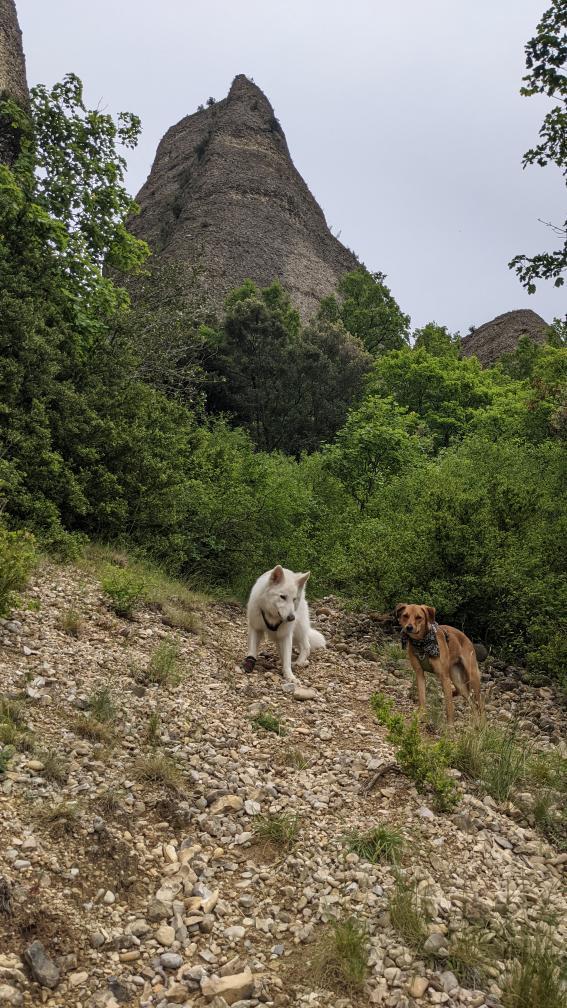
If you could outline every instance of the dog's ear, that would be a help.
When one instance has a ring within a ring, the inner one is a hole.
[[[395,607],[394,612],[396,619],[400,620],[399,619],[403,611],[406,607],[407,603],[398,603]]]
[[[299,589],[303,588],[307,582],[310,576],[310,571],[296,575],[297,584]]]
[[[270,579],[271,582],[276,583],[280,582],[285,574],[281,565],[277,565],[271,572]]]
[[[423,606],[425,612],[430,623],[434,622],[436,617],[436,611],[434,607],[428,606]]]

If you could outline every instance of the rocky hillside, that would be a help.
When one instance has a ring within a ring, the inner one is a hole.
[[[410,711],[408,667],[371,619],[342,614],[331,599],[314,607],[316,623],[328,636],[329,649],[313,659],[304,676],[305,690],[286,694],[270,654],[247,677],[238,665],[245,653],[245,625],[241,608],[194,599],[181,620],[172,606],[149,607],[127,621],[111,613],[93,571],[45,566],[36,577],[21,609],[0,624],[0,728],[5,749],[0,785],[0,1005],[69,1008],[256,1006],[440,1005],[495,1008],[501,1004],[505,963],[497,955],[482,969],[475,954],[511,927],[524,933],[543,919],[553,923],[553,939],[560,948],[567,936],[567,903],[560,884],[567,856],[528,824],[534,817],[519,802],[498,801],[462,777],[463,799],[452,813],[437,812],[428,793],[420,794],[400,769],[368,702],[373,691],[381,689],[403,710]],[[554,754],[565,727],[550,689],[521,686],[513,673],[494,665],[486,689],[489,722],[506,724],[514,715],[540,750]],[[391,837],[374,864],[361,844],[360,834],[381,825]],[[351,941],[341,945],[331,921],[350,921]],[[354,980],[350,960],[359,940],[364,927],[362,962]],[[406,912],[419,904],[423,909],[417,935]],[[397,850],[399,869],[387,858]],[[529,809],[535,796],[522,795]]]
[[[241,74],[234,79],[227,98],[186,117],[169,130],[159,144],[149,178],[136,198],[142,211],[130,224],[131,230],[149,242],[158,265],[171,258],[185,264],[200,264],[210,293],[216,303],[221,305],[226,294],[249,277],[263,287],[279,278],[305,318],[316,312],[320,299],[334,291],[340,276],[358,266],[356,258],[329,231],[322,211],[293,164],[282,129],[266,96],[250,79]]]
[[[546,340],[548,327],[544,319],[532,310],[522,309],[505,313],[480,326],[462,339],[462,356],[471,356],[476,355],[483,365],[488,366],[495,363],[503,354],[513,352],[516,348],[521,337],[528,336],[534,343],[542,343]]]

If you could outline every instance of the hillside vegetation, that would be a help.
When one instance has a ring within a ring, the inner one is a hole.
[[[414,333],[381,276],[360,270],[345,277],[336,297],[326,298],[310,325],[304,326],[278,283],[259,291],[251,281],[230,295],[221,318],[210,312],[198,276],[192,298],[175,300],[175,274],[153,273],[145,244],[129,235],[124,222],[134,208],[122,185],[125,162],[117,147],[134,145],[140,125],[133,116],[112,117],[84,109],[80,81],[71,76],[51,91],[33,90],[33,123],[12,103],[3,106],[20,132],[20,156],[12,168],[0,165],[0,343],[0,481],[5,529],[0,542],[5,607],[30,563],[31,532],[38,548],[76,556],[86,536],[129,545],[197,586],[242,598],[257,573],[280,561],[294,569],[312,569],[314,593],[336,592],[357,605],[383,609],[406,597],[434,604],[440,615],[527,667],[531,676],[563,679],[566,638],[557,615],[567,604],[564,549],[566,527],[565,456],[567,350],[559,322],[542,348],[527,344],[494,368],[483,370],[475,359],[459,360],[457,338],[435,322]],[[171,303],[155,302],[155,284],[171,285]],[[133,271],[133,305],[118,281]]]

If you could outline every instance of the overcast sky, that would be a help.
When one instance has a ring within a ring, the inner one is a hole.
[[[548,320],[565,313],[567,295],[546,281],[529,297],[506,264],[515,253],[535,253],[554,247],[553,234],[537,218],[558,222],[564,217],[565,192],[558,169],[521,168],[522,153],[534,144],[549,101],[518,95],[524,68],[524,48],[548,2],[540,0],[207,0],[17,0],[30,83],[51,84],[71,70],[83,79],[87,101],[113,112],[132,110],[142,118],[143,134],[138,150],[129,154],[128,188],[136,194],[148,174],[158,141],[167,128],[211,96],[224,98],[236,73],[247,73],[266,92],[283,127],[294,162],[323,209],[330,227],[371,269],[385,272],[395,297],[417,327],[433,319],[462,332],[512,308],[530,307]]]

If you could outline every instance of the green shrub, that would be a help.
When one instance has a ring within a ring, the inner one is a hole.
[[[106,723],[115,720],[118,714],[118,708],[114,700],[114,694],[109,686],[101,686],[90,695],[88,699],[88,708],[93,718],[100,723]]]
[[[0,777],[6,772],[8,766],[11,759],[14,754],[14,748],[11,746],[0,746]]]
[[[117,615],[128,619],[132,618],[134,610],[147,600],[148,588],[146,581],[139,574],[128,569],[115,568],[110,570],[102,580],[101,585],[103,592],[109,597],[111,607]]]
[[[282,723],[281,719],[276,715],[268,711],[264,711],[253,717],[252,724],[256,727],[266,731],[274,733],[281,736],[287,734],[286,730]]]
[[[33,537],[25,532],[10,532],[0,525],[0,615],[6,614],[17,601],[16,593],[25,587],[27,579],[37,560],[36,550]]]
[[[408,723],[402,715],[393,712],[393,703],[382,694],[376,692],[371,699],[372,708],[380,723],[388,729],[387,738],[396,749],[396,758],[401,768],[415,783],[419,791],[431,791],[437,808],[444,811],[452,809],[460,799],[460,793],[455,781],[448,772],[453,756],[453,746],[446,738],[434,743],[425,742],[421,737],[419,716],[415,713]]]

